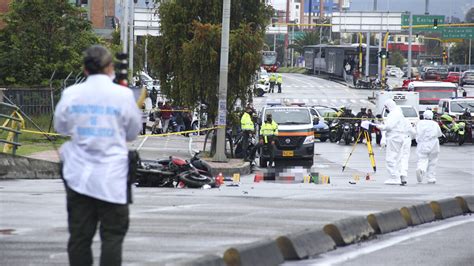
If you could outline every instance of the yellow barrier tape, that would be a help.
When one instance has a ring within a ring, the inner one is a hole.
[[[220,128],[224,128],[224,126],[217,126],[219,127],[203,128],[205,129],[191,130],[187,131],[175,132],[159,134],[151,134],[139,135],[139,137],[152,136],[162,136],[179,135],[198,132],[207,131]],[[63,135],[58,133],[48,132],[43,132],[31,130],[20,130],[23,132],[29,133],[42,135],[59,136],[64,136],[66,137],[68,135]]]
[[[212,130],[222,128],[226,128],[223,126],[216,126],[218,127],[207,128],[195,130],[191,130],[178,132],[165,133],[161,134],[149,134],[139,135],[139,137],[152,137],[176,135],[180,135],[184,134],[193,133],[199,132]]]

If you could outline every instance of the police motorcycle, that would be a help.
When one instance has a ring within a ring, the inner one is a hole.
[[[343,140],[345,144],[345,145],[349,145],[352,141],[354,134],[354,126],[352,123],[348,122],[344,122],[342,125],[342,130],[341,141]]]
[[[199,188],[205,185],[213,187],[216,185],[215,181],[210,172],[210,166],[198,157],[199,152],[195,152],[191,159],[189,161],[178,157],[170,156],[169,158],[157,160],[140,160],[137,172],[136,185],[139,187],[176,187],[181,182],[186,186],[190,188]]]
[[[466,124],[463,122],[455,122],[451,116],[447,114],[442,114],[439,119],[439,125],[443,134],[439,139],[440,145],[450,142],[458,143],[459,146],[463,145],[466,139],[465,132],[465,128]]]

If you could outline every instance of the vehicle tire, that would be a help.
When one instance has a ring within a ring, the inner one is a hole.
[[[440,137],[439,140],[439,144],[442,145],[446,143],[447,141],[448,140],[444,137]]]
[[[348,136],[344,137],[344,139],[345,145],[349,145],[351,142],[351,137],[349,136]]]
[[[330,138],[329,138],[331,143],[333,143],[337,141],[337,132],[330,132]]]
[[[327,138],[326,137],[322,137],[321,139],[320,137],[320,142],[326,142],[327,140]]]
[[[256,96],[259,97],[263,97],[265,93],[263,89],[259,88],[257,88],[255,92],[256,92]]]
[[[199,188],[207,184],[214,188],[215,184],[215,179],[198,173],[194,172],[187,171],[180,174],[179,173],[178,179],[184,183],[187,187],[192,188]]]
[[[268,161],[261,156],[259,159],[259,167],[262,168],[266,168],[268,163]]]

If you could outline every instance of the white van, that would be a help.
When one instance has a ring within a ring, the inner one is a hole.
[[[474,98],[451,98],[449,99],[441,99],[439,102],[436,112],[437,114],[441,115],[445,114],[449,114],[450,116],[457,117],[463,114],[465,109],[469,107],[471,114],[471,116],[474,116]]]

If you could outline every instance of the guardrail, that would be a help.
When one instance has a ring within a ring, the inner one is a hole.
[[[24,120],[19,112],[19,108],[15,105],[8,104],[6,103],[0,102],[0,107],[4,107],[8,109],[13,110],[11,115],[4,114],[0,113],[0,118],[6,118],[5,122],[0,126],[0,131],[7,131],[8,133],[6,139],[0,139],[0,143],[4,143],[3,152],[6,153],[11,153],[15,155],[18,148],[21,144],[19,141],[19,136],[21,133],[21,128],[24,127]]]

